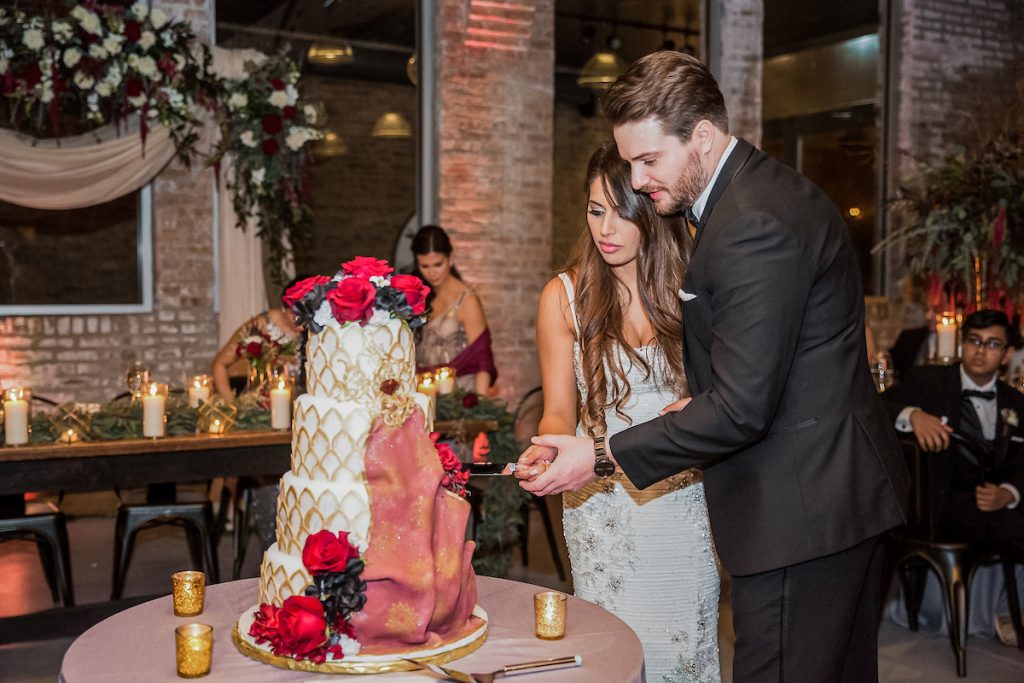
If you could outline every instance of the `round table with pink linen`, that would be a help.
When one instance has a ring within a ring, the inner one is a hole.
[[[174,617],[170,595],[133,607],[103,621],[82,634],[69,648],[62,663],[60,683],[153,683],[182,680],[176,675],[174,629],[181,624],[196,622],[214,626],[214,646],[211,672],[204,680],[253,682],[330,680],[326,675],[288,671],[257,662],[239,653],[231,641],[231,631],[240,614],[257,603],[258,578],[207,586],[205,611],[197,617]],[[534,637],[533,594],[544,589],[534,585],[489,577],[478,577],[478,602],[488,614],[488,637],[480,649],[445,666],[458,670],[476,673],[493,671],[509,664],[572,655],[582,656],[583,667],[515,676],[521,683],[643,683],[643,651],[637,636],[624,622],[598,606],[569,596],[566,637],[551,642]],[[349,679],[362,679],[370,683],[411,683],[441,680],[438,676],[421,672],[409,672],[368,676],[340,676]]]

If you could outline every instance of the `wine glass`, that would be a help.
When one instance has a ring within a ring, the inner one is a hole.
[[[132,400],[138,399],[141,395],[143,389],[149,380],[149,374],[148,367],[140,361],[134,361],[129,367],[126,372],[126,383]]]

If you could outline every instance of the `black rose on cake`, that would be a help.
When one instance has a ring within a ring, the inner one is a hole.
[[[344,263],[334,277],[316,276],[299,281],[284,294],[283,301],[295,314],[298,322],[307,326],[314,333],[320,332],[332,319],[343,326],[350,323],[381,325],[394,318],[405,321],[414,329],[425,323],[426,299],[430,290],[418,277],[393,273],[393,268],[384,260],[368,257],[357,257],[351,261]]]

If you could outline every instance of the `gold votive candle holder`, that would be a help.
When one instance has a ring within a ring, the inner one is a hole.
[[[567,595],[556,591],[545,591],[535,594],[534,599],[535,623],[535,633],[538,638],[551,640],[563,638],[565,634],[567,609]]]
[[[203,572],[197,571],[183,571],[172,574],[172,595],[174,612],[175,616],[193,616],[201,614],[204,606],[205,590],[205,576]]]
[[[213,643],[213,628],[209,625],[194,623],[180,626],[175,629],[175,642],[177,673],[179,677],[188,678],[197,678],[209,674],[211,666]]]

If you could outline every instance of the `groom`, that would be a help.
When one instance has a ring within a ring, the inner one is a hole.
[[[719,87],[703,63],[679,52],[659,52],[640,59],[608,91],[604,105],[620,154],[631,167],[633,188],[648,195],[663,216],[685,211],[696,226],[692,252],[681,291],[686,374],[693,397],[686,407],[603,440],[551,435],[534,438],[534,443],[558,449],[551,468],[525,467],[523,488],[542,495],[574,489],[618,465],[639,488],[694,466],[705,469],[705,490],[715,543],[722,562],[731,575],[735,634],[734,681],[868,682],[877,680],[877,618],[880,595],[880,534],[904,521],[902,502],[909,478],[892,428],[867,369],[860,270],[844,222],[826,195],[807,179],[728,133],[727,113]]]

